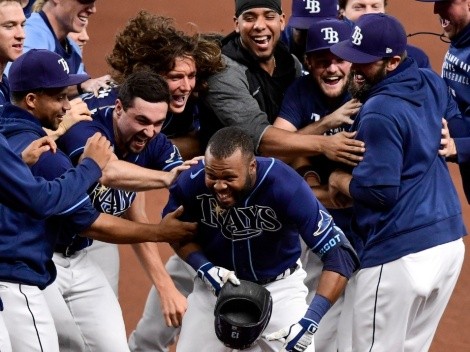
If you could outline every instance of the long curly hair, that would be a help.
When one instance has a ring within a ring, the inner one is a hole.
[[[143,10],[128,22],[125,28],[117,34],[113,50],[105,59],[112,69],[112,76],[118,83],[122,83],[128,75],[135,71],[145,69],[164,75],[173,69],[177,58],[182,57],[189,57],[195,60],[197,72],[196,79],[196,91],[200,91],[206,84],[206,79],[212,74],[224,69],[219,42],[211,37],[198,34],[188,35],[182,31],[175,28],[173,18],[155,15]]]

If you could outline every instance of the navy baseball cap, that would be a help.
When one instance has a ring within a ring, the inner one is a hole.
[[[400,55],[406,50],[407,40],[407,36],[404,28],[397,19],[389,15],[381,13],[371,13],[362,15],[356,23],[352,31],[350,38],[334,45],[330,48],[331,52],[344,60],[354,63],[360,63],[364,64],[378,61],[384,58]]]
[[[292,8],[291,15],[288,22],[288,25],[294,28],[301,29],[307,29],[319,18],[332,18],[337,17],[338,13],[338,0],[320,0],[316,1],[296,0],[292,0]]]
[[[16,92],[31,91],[29,90],[56,88],[62,88],[77,85],[91,78],[85,74],[69,74],[69,68],[66,61],[58,54],[45,49],[31,49],[16,59],[11,65],[8,76],[11,91]]]
[[[342,41],[346,40],[350,37],[352,30],[352,26],[345,21],[334,18],[327,18],[314,22],[314,24],[310,26],[307,32],[306,49],[306,53],[310,53],[321,50],[328,49],[333,45]]]

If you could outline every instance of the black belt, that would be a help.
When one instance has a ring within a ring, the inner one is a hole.
[[[54,250],[54,252],[60,253],[65,257],[69,257],[73,255],[81,249],[74,248],[74,247],[70,245],[66,245],[56,244]]]
[[[284,278],[294,273],[299,267],[300,266],[296,263],[295,265],[285,270],[285,271],[278,275],[274,277],[270,278],[266,278],[257,280],[256,283],[260,284],[261,285],[265,285]]]

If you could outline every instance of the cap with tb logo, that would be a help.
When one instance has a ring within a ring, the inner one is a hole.
[[[397,19],[389,15],[381,13],[370,13],[361,16],[354,27],[350,38],[332,46],[330,51],[344,60],[354,63],[371,63],[385,58],[403,54],[406,49],[407,41],[405,29]]]
[[[59,55],[46,49],[31,49],[16,59],[12,64],[9,71],[9,80],[11,92],[20,92],[40,89],[63,88],[76,85],[91,78],[85,74],[69,74],[69,68],[66,61]]]
[[[309,53],[321,50],[328,49],[333,45],[339,42],[346,40],[350,37],[352,30],[351,25],[345,21],[334,18],[330,18],[317,21],[307,30],[306,53]]]

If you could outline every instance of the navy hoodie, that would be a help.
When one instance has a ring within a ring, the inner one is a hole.
[[[445,82],[433,71],[426,69],[419,69],[414,59],[408,58],[395,70],[388,74],[384,80],[373,86],[353,125],[353,129],[358,131],[357,139],[364,141],[366,146],[365,158],[353,170],[350,191],[355,201],[353,231],[364,240],[364,249],[361,259],[362,267],[370,267],[390,262],[411,253],[417,252],[461,238],[466,232],[463,222],[459,200],[444,158],[438,155],[440,145],[442,124],[441,119],[445,116],[458,121],[460,114],[456,105],[449,95]],[[390,192],[382,192],[386,187]],[[385,197],[376,197],[381,194]]]
[[[0,240],[0,281],[14,282],[37,286],[43,289],[56,278],[56,270],[52,260],[52,256],[59,233],[69,237],[87,228],[95,221],[99,214],[92,206],[86,191],[102,173],[91,172],[91,179],[87,182],[75,183],[73,187],[80,191],[80,196],[63,211],[59,216],[50,218],[46,220],[34,218],[25,213],[2,206],[0,213],[0,222],[2,229]],[[18,153],[33,141],[45,135],[38,120],[26,111],[8,103],[0,113],[0,131],[7,139],[12,149]],[[31,170],[35,176],[41,176],[51,181],[73,167],[67,156],[58,150],[57,153],[47,152],[42,154],[37,163],[32,166]]]

